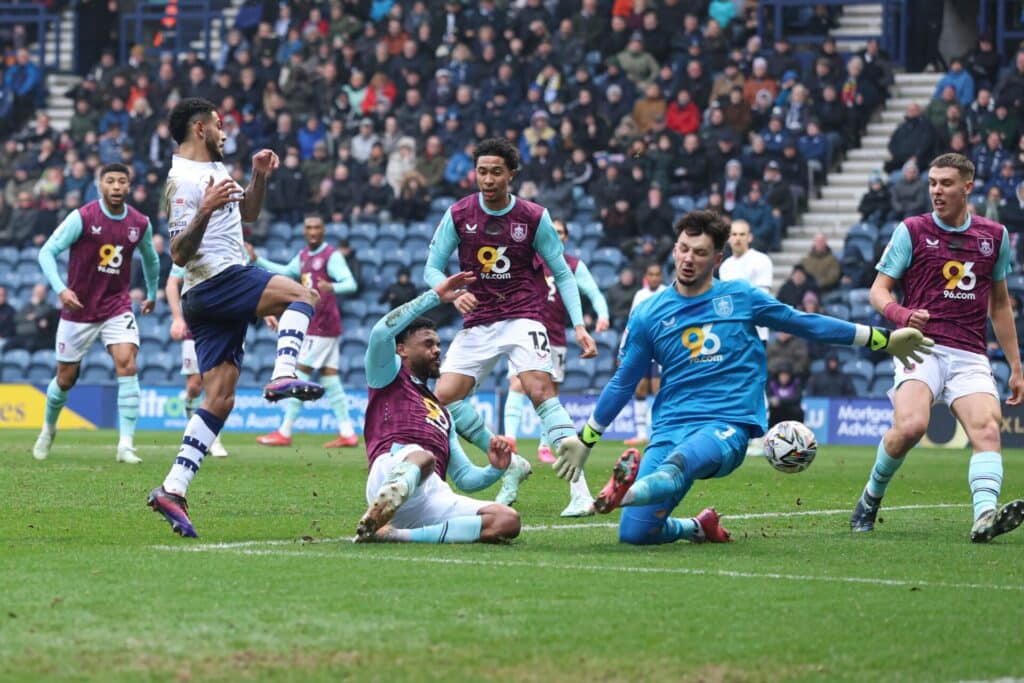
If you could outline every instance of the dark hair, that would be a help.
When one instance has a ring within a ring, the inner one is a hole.
[[[168,121],[169,129],[173,139],[179,144],[183,143],[187,135],[189,126],[196,118],[211,115],[216,111],[216,106],[211,102],[202,98],[185,98],[176,104],[170,113]]]
[[[101,167],[100,172],[100,178],[109,173],[122,173],[131,178],[132,174],[130,169],[125,164],[119,163],[108,163]]]
[[[716,212],[705,210],[696,210],[686,214],[679,219],[675,226],[677,237],[683,233],[693,236],[705,234],[711,236],[715,251],[721,251],[724,247],[730,232],[730,227],[728,222]]]
[[[415,333],[423,329],[436,330],[436,325],[433,320],[425,317],[419,317],[414,320],[406,327],[396,335],[396,343],[404,343]]]
[[[477,146],[474,158],[474,165],[481,156],[497,156],[503,159],[510,172],[514,172],[518,169],[519,163],[519,155],[515,146],[506,138],[490,138],[483,141]]]
[[[934,159],[929,166],[929,168],[953,168],[957,170],[961,178],[964,182],[968,182],[974,179],[975,175],[975,167],[972,161],[963,155],[956,153],[947,153],[939,156]]]
[[[569,228],[569,224],[561,219],[559,218],[552,221],[553,225],[556,224],[561,224],[564,230],[567,237],[568,237],[570,233]]]
[[[326,223],[325,219],[319,212],[313,211],[309,211],[304,214],[303,221],[304,222],[311,219],[319,221],[321,223]]]

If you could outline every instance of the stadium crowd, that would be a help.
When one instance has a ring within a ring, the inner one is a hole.
[[[118,160],[136,171],[130,201],[166,235],[163,184],[175,149],[165,118],[181,97],[201,96],[217,104],[227,135],[224,159],[242,185],[251,153],[265,146],[279,154],[283,166],[272,176],[261,220],[246,226],[248,239],[271,258],[287,259],[301,247],[301,218],[311,209],[326,218],[329,238],[339,243],[362,290],[342,305],[347,327],[358,326],[421,289],[425,243],[450,199],[475,190],[473,153],[476,143],[495,134],[515,141],[523,161],[513,191],[540,203],[570,226],[569,252],[584,255],[609,299],[613,330],[621,330],[647,265],[669,262],[675,219],[685,210],[708,207],[749,223],[757,250],[772,252],[846,151],[856,146],[893,80],[890,59],[873,40],[858,54],[842,55],[827,32],[836,26],[837,8],[821,8],[800,18],[798,29],[823,35],[819,46],[798,50],[784,37],[767,45],[757,36],[756,3],[745,0],[521,0],[517,2],[303,0],[288,3],[246,2],[216,55],[153,53],[136,44],[125,62],[117,61],[113,44],[95,44],[95,63],[78,65],[86,78],[69,93],[75,108],[68,130],[57,132],[42,109],[44,81],[25,40],[8,40],[3,99],[13,92],[8,128],[0,146],[0,265],[0,335],[11,347],[34,351],[52,347],[52,311],[35,311],[40,274],[22,266],[67,213],[98,196],[94,177],[102,164]],[[864,224],[874,227],[871,253],[832,254],[822,235],[779,293],[782,300],[805,309],[829,311],[829,292],[867,286],[885,225],[929,206],[921,170],[934,153],[950,150],[968,153],[980,169],[975,211],[1004,222],[1014,235],[1024,226],[1024,156],[1018,119],[1024,92],[1024,52],[1004,71],[985,38],[968,58],[953,61],[926,110],[913,105],[889,147],[893,158],[860,203]],[[772,373],[806,385],[813,361],[826,365],[822,349],[782,352],[792,342],[775,337]],[[158,238],[162,289],[171,266],[165,242]],[[452,310],[438,312],[442,325],[455,322]]]

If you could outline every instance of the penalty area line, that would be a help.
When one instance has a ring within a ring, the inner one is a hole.
[[[310,543],[298,538],[282,539],[252,540],[191,545],[185,546],[160,544],[152,547],[159,550],[181,550],[197,552],[205,550],[230,550],[234,549],[344,543],[350,542],[352,536],[316,539]],[[722,520],[768,519],[813,516],[830,516],[848,514],[850,509],[837,509],[755,513],[731,515],[722,515]],[[545,525],[524,525],[521,532],[564,531],[586,529],[613,529],[619,526],[617,522],[595,523],[582,522]],[[907,511],[971,507],[967,504],[939,503],[885,507],[885,511]]]
[[[991,584],[941,582],[936,581],[869,577],[809,575],[674,567],[642,567],[619,565],[580,564],[537,561],[480,559],[472,558],[435,558],[416,556],[385,555],[360,551],[353,546],[353,551],[331,553],[313,550],[267,549],[231,547],[226,549],[212,544],[204,546],[155,546],[156,549],[184,552],[222,552],[245,556],[268,557],[294,557],[349,561],[398,562],[413,564],[458,565],[485,567],[546,569],[582,572],[611,572],[629,574],[692,576],[718,578],[867,585],[884,587],[989,590],[1024,593],[1024,586]]]

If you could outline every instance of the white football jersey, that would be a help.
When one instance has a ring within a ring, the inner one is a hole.
[[[635,294],[631,306],[631,312],[637,308],[638,306],[649,298],[665,290],[668,286],[662,283],[654,291],[645,286],[640,288]]]
[[[213,277],[232,265],[245,265],[249,260],[244,245],[242,225],[238,202],[230,202],[212,214],[196,256],[186,264],[182,293],[193,286]],[[198,162],[174,155],[165,190],[167,202],[169,226],[169,234],[172,239],[186,228],[194,218],[211,177],[215,184],[224,178],[230,178],[229,172],[222,162]],[[244,190],[239,186],[239,194]]]

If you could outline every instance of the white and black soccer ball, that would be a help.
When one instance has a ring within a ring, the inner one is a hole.
[[[813,431],[802,422],[792,420],[781,422],[770,428],[764,438],[764,447],[765,455],[769,462],[776,470],[786,473],[795,473],[800,472],[808,468],[814,460],[817,450],[816,438]]]

